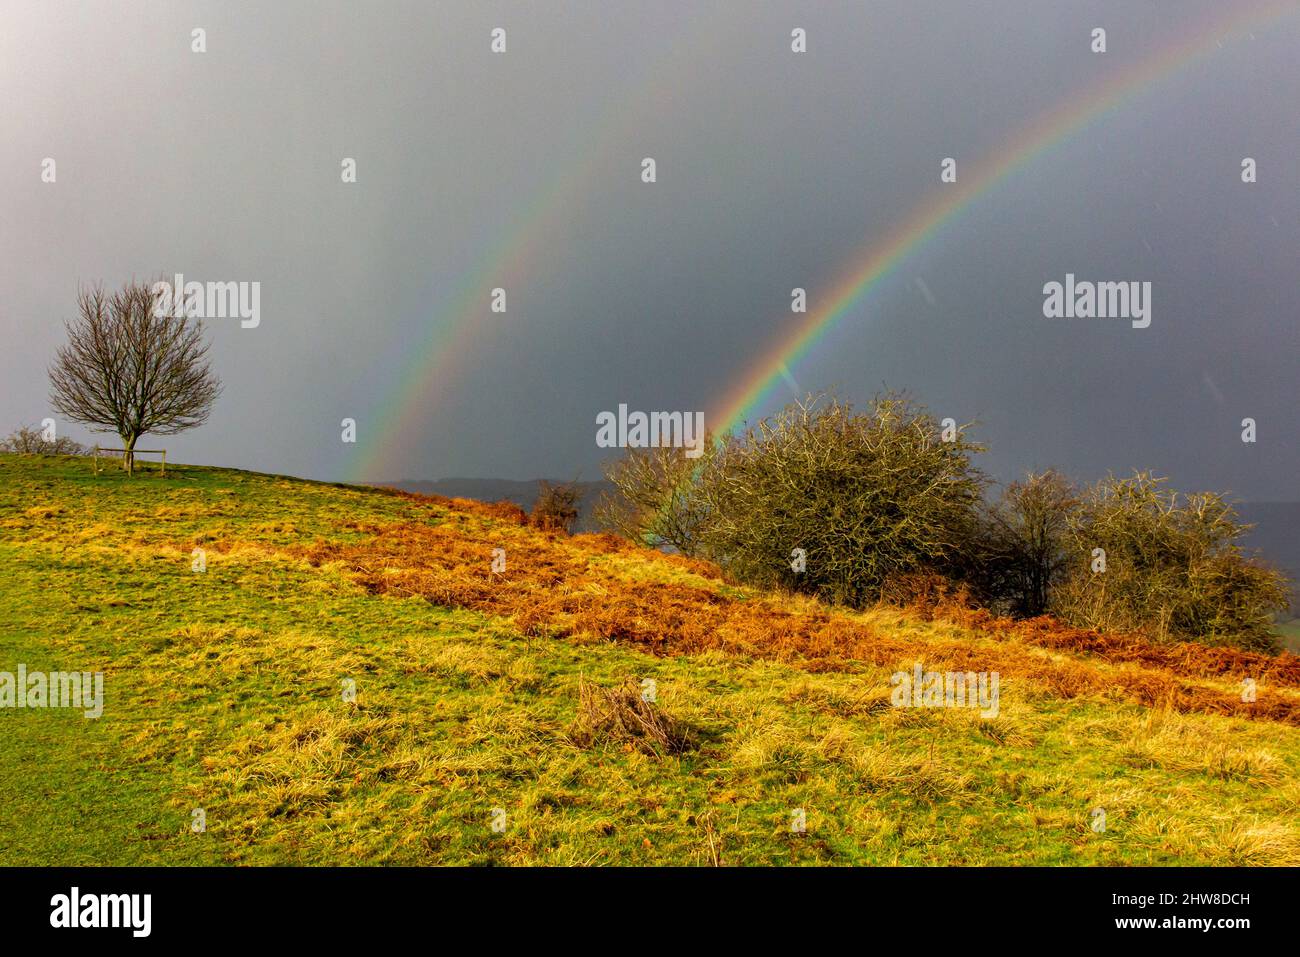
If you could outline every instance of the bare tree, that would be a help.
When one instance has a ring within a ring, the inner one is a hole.
[[[60,348],[50,370],[52,407],[72,420],[115,432],[122,439],[124,469],[133,472],[135,445],[143,434],[175,434],[204,423],[222,386],[207,362],[208,345],[202,340],[201,327],[192,320],[155,315],[156,295],[147,284],[131,282],[114,294],[106,294],[100,285],[78,291],[78,318],[66,324],[68,343]]]

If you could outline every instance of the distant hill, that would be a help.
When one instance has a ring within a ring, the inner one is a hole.
[[[483,478],[447,478],[434,481],[409,480],[379,483],[383,486],[426,495],[438,495],[451,498],[463,498],[486,502],[509,501],[530,512],[537,497],[540,480],[514,480]],[[583,491],[579,509],[578,531],[596,531],[592,512],[602,492],[613,490],[613,484],[605,480],[574,483]],[[559,484],[564,480],[550,479],[551,484]]]

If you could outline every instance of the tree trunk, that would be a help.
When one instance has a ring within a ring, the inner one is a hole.
[[[134,457],[134,447],[138,437],[134,436],[122,436],[123,448],[123,467],[129,476],[133,475]]]

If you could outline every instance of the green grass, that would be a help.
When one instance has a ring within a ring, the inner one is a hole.
[[[1300,731],[1268,722],[1150,710],[1102,699],[1059,699],[1004,681],[1000,715],[871,708],[892,669],[864,665],[851,673],[814,674],[790,665],[719,654],[655,659],[627,645],[522,637],[504,620],[365,593],[337,566],[312,567],[289,552],[315,540],[360,540],[368,523],[452,518],[451,512],[378,492],[219,469],[184,467],[129,479],[113,471],[95,477],[85,461],[0,455],[0,669],[104,671],[104,716],[94,721],[70,711],[0,709],[0,864],[860,864],[1278,864],[1299,862]],[[615,743],[584,750],[568,738],[582,680],[613,686],[628,677],[656,679],[662,710],[698,731],[699,750],[663,759]],[[1108,813],[1105,833],[1092,832],[1090,811],[1100,805]],[[190,570],[195,546],[207,550],[207,572]],[[791,813],[803,808],[808,832],[791,833]],[[206,832],[189,829],[194,808],[206,811]],[[343,701],[343,681],[356,682],[356,702]],[[491,828],[496,808],[506,811],[504,833]]]

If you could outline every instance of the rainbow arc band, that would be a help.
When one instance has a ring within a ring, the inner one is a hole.
[[[762,408],[779,382],[794,382],[790,370],[845,316],[855,311],[880,281],[891,274],[910,254],[923,247],[944,226],[1007,178],[1130,99],[1216,49],[1224,37],[1257,27],[1290,12],[1300,12],[1300,4],[1290,0],[1236,10],[1196,25],[1156,54],[1112,75],[1025,126],[1006,147],[977,166],[961,169],[957,183],[942,186],[933,198],[896,227],[887,237],[871,246],[825,297],[825,305],[801,318],[796,328],[763,353],[738,383],[733,386],[706,419],[710,431],[719,439]]]

